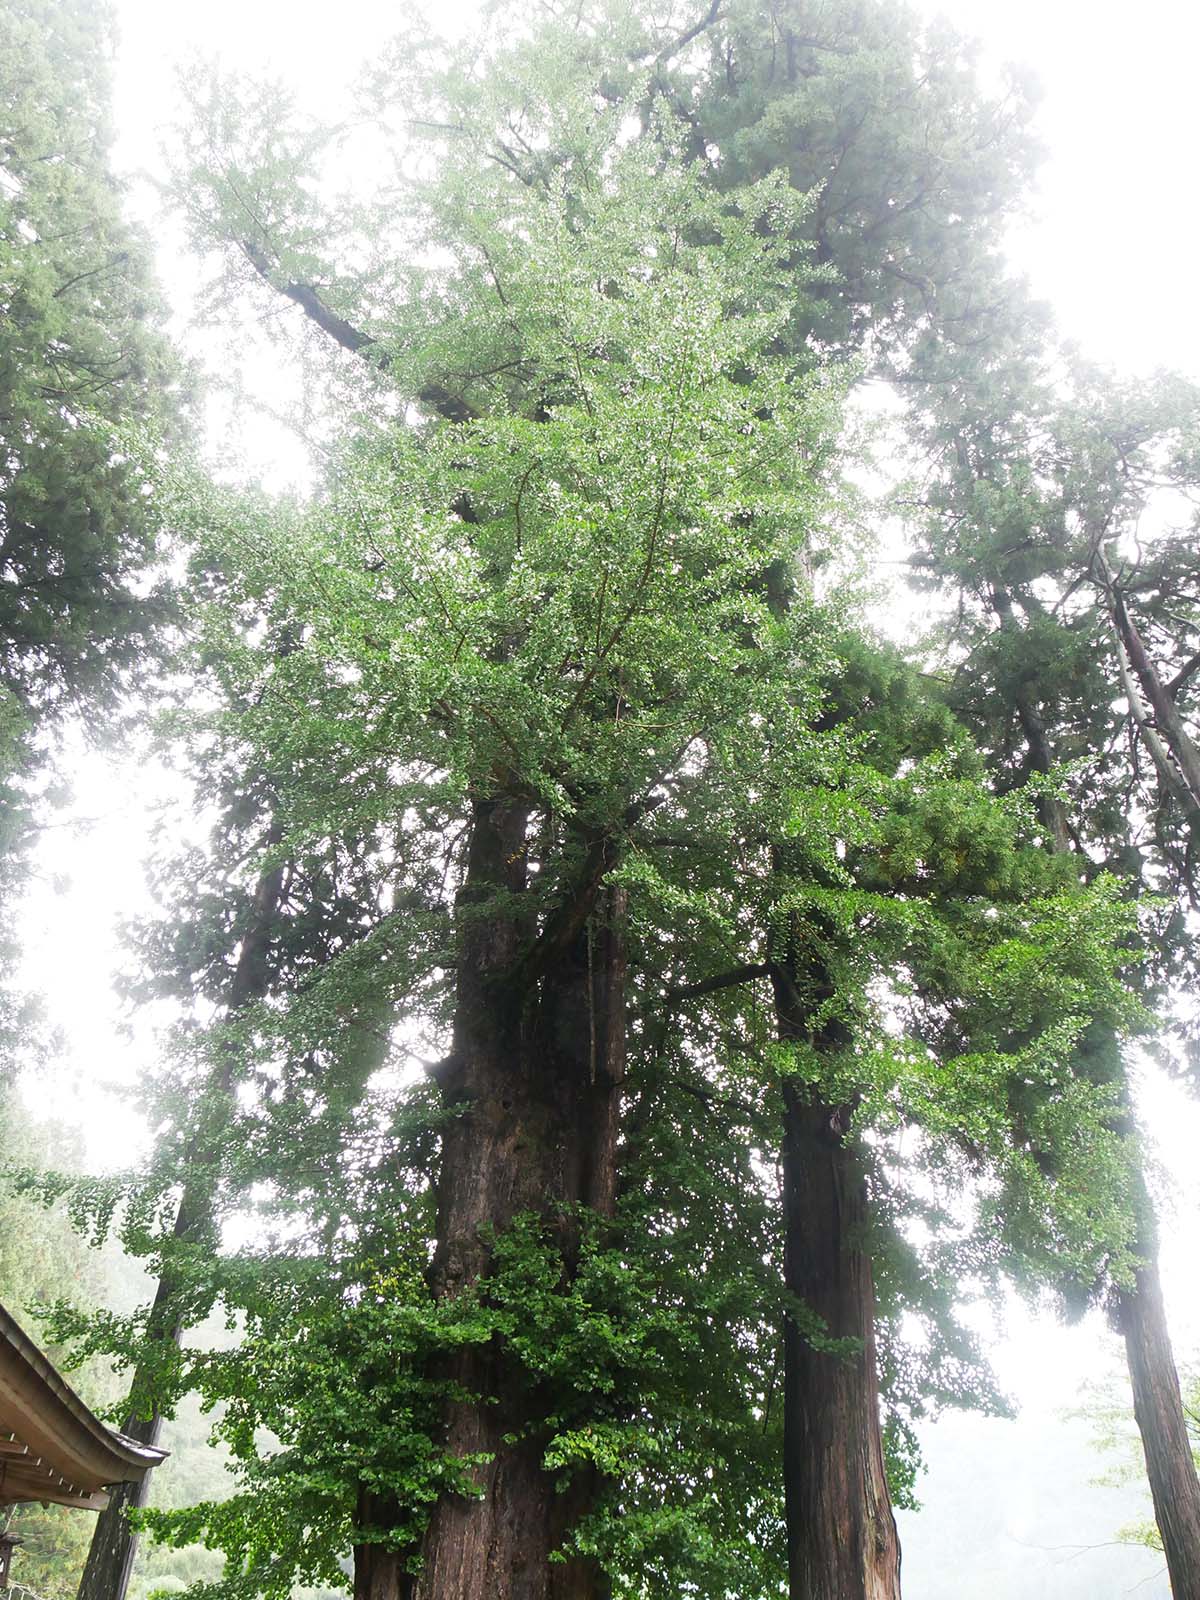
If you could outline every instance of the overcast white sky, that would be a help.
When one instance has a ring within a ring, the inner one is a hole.
[[[1033,64],[1046,89],[1040,127],[1049,152],[1031,222],[1013,234],[1010,254],[1087,354],[1127,370],[1174,366],[1200,376],[1200,320],[1196,318],[1195,65],[1200,56],[1200,8],[1170,0],[1145,0],[1138,6],[1079,0],[947,0],[917,9],[940,13],[980,38],[989,69],[1011,59]],[[907,1600],[1026,1600],[1039,1595],[1114,1600],[1135,1588],[1143,1600],[1169,1593],[1155,1558],[1134,1552],[1061,1547],[1103,1544],[1130,1512],[1112,1491],[1086,1488],[1085,1435],[1056,1421],[1057,1408],[1072,1405],[1080,1380],[1115,1363],[1115,1344],[1096,1321],[1068,1330],[1014,1310],[1008,1334],[994,1346],[1001,1378],[1026,1409],[1019,1425],[956,1419],[931,1430],[923,1517],[904,1520]],[[76,814],[93,821],[83,830],[59,827],[48,834],[25,922],[29,979],[44,991],[65,1038],[55,1071],[31,1090],[38,1106],[83,1126],[96,1165],[118,1164],[141,1135],[119,1096],[155,1048],[145,1024],[125,1040],[108,982],[117,958],[115,924],[145,903],[140,874],[152,804],[171,790],[147,765],[98,757],[79,748],[76,765]],[[395,26],[401,10],[378,0],[210,0],[204,7],[161,0],[116,0],[123,36],[117,75],[118,160],[129,171],[158,168],[158,129],[178,115],[173,65],[190,55],[218,53],[228,65],[285,78],[317,109],[336,106],[341,87]],[[1195,1152],[1200,1149],[1200,1107],[1159,1080],[1144,1095],[1172,1186],[1164,1217],[1164,1274],[1180,1355],[1200,1355],[1200,1293],[1194,1280],[1200,1228]],[[277,429],[255,426],[241,440],[247,466],[277,485],[303,477],[302,456]],[[159,224],[160,270],[185,338],[196,279],[170,230]],[[465,25],[473,14],[465,0],[445,0],[435,14]],[[142,189],[138,211],[151,216],[149,191]]]

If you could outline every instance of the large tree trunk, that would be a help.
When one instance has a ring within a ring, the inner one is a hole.
[[[617,1131],[625,1055],[624,891],[603,886],[601,871],[580,887],[575,913],[566,917],[535,967],[525,956],[533,933],[520,906],[525,887],[526,810],[517,804],[490,802],[476,805],[460,912],[460,950],[453,1048],[439,1075],[447,1103],[463,1108],[446,1129],[439,1182],[437,1240],[431,1280],[437,1296],[454,1296],[489,1271],[491,1239],[524,1213],[542,1217],[562,1251],[566,1275],[577,1257],[577,1228],[565,1208],[581,1205],[610,1216],[615,1200]],[[480,1400],[448,1403],[443,1444],[452,1455],[489,1458],[474,1474],[479,1497],[445,1495],[434,1508],[422,1545],[414,1594],[421,1600],[601,1600],[604,1578],[590,1561],[551,1562],[595,1489],[581,1478],[562,1495],[541,1464],[547,1438],[529,1427],[541,1401],[519,1363],[496,1341],[484,1348],[469,1346],[450,1357],[445,1375]],[[376,1556],[377,1582],[357,1600],[394,1600],[405,1593]],[[391,1567],[402,1571],[405,1555],[396,1553]]]
[[[1136,1197],[1139,1212],[1138,1267],[1132,1292],[1120,1291],[1117,1297],[1117,1319],[1124,1340],[1135,1408],[1158,1527],[1163,1544],[1174,1600],[1200,1600],[1200,1484],[1192,1455],[1162,1297],[1157,1258],[1157,1229],[1141,1170],[1137,1170]],[[1153,665],[1104,556],[1102,544],[1097,546],[1096,563],[1106,594],[1121,678],[1131,710],[1158,771],[1165,792],[1180,800],[1194,834],[1200,800],[1200,758],[1172,696]],[[1154,712],[1147,717],[1129,675],[1129,662]],[[1164,740],[1174,767],[1162,748]]]
[[[1117,1297],[1117,1320],[1125,1345],[1137,1423],[1141,1437],[1157,1523],[1163,1544],[1174,1600],[1200,1600],[1200,1484],[1190,1447],[1178,1377],[1168,1332],[1157,1261],[1157,1239],[1148,1196],[1139,1182],[1142,1224],[1138,1251],[1141,1261],[1132,1291],[1120,1291]]]
[[[900,1551],[884,1467],[874,1329],[875,1305],[872,1264],[865,1247],[868,1199],[865,1178],[844,1130],[851,1108],[830,1106],[808,1099],[805,1086],[793,1080],[785,1085],[785,1129],[783,1151],[786,1287],[820,1323],[816,1336],[790,1315],[785,1321],[784,1458],[790,1596],[795,1600],[900,1600]],[[845,1354],[819,1347],[824,1338],[854,1342]]]
[[[144,1480],[119,1485],[110,1490],[108,1505],[98,1518],[78,1592],[79,1600],[102,1600],[124,1596],[130,1579],[137,1546],[136,1536],[128,1523],[128,1512],[145,1504],[149,1484]],[[145,1423],[127,1424],[123,1431],[141,1444],[156,1445],[160,1429],[157,1417],[152,1427]]]
[[[826,1105],[811,1087],[795,1076],[783,1082],[784,1286],[804,1310],[784,1317],[784,1467],[790,1600],[900,1600],[900,1549],[885,1472],[878,1388],[873,1270],[868,1248],[868,1191],[859,1157],[848,1134],[852,1105]],[[843,1023],[827,1020],[814,1034],[809,1017],[831,994],[830,980],[818,961],[797,970],[794,936],[785,960],[771,968],[779,1037],[833,1051],[850,1043]],[[849,1341],[842,1350],[823,1347],[828,1340]]]
[[[136,1555],[137,1537],[128,1519],[128,1512],[144,1505],[149,1488],[148,1480],[115,1488],[96,1523],[76,1600],[124,1600]],[[230,981],[226,1005],[231,1016],[266,992],[269,976],[267,952],[283,889],[284,867],[276,866],[264,873],[257,884],[249,922]],[[185,1183],[173,1225],[173,1245],[192,1249],[215,1243],[212,1237],[215,1225],[213,1199],[206,1172],[212,1159],[213,1128],[205,1126],[196,1134],[189,1152],[190,1175]],[[144,1444],[156,1445],[161,1431],[162,1397],[157,1391],[162,1359],[152,1355],[135,1367],[130,1390],[130,1411],[122,1426],[126,1434]],[[176,1280],[168,1266],[158,1281],[145,1332],[150,1345],[179,1345],[189,1304],[187,1287]],[[231,1096],[236,1063],[227,1051],[210,1086],[210,1104],[220,1115]],[[267,842],[277,844],[278,832],[272,827]]]

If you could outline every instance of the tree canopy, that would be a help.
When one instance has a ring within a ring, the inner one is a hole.
[[[29,726],[81,704],[111,710],[149,649],[162,604],[149,575],[165,528],[179,580],[157,736],[211,825],[207,840],[158,865],[161,913],[133,932],[131,994],[170,999],[178,1019],[145,1097],[157,1144],[144,1167],[97,1181],[28,1171],[20,1183],[143,1260],[156,1289],[130,1317],[58,1305],[53,1335],[129,1374],[126,1427],[145,1440],[196,1390],[237,1466],[236,1492],[168,1511],[116,1501],[99,1525],[83,1580],[83,1600],[120,1600],[137,1527],[226,1556],[193,1594],[242,1600],[353,1581],[357,1600],[640,1600],[655,1596],[899,1600],[893,1504],[913,1503],[917,1419],[948,1404],[1003,1408],[960,1301],[1010,1285],[1118,1308],[1156,1491],[1179,1466],[1152,1228],[1122,1051],[1190,963],[1196,624],[1184,540],[1164,529],[1131,558],[1125,535],[1157,494],[1185,498],[1193,459],[1193,391],[1176,381],[1113,393],[1083,368],[1071,389],[1048,377],[1046,320],[1006,275],[998,243],[1033,161],[1028,86],[984,93],[962,41],[875,0],[683,13],[636,3],[489,13],[489,36],[455,46],[410,30],[363,75],[354,128],[316,128],[277,90],[201,72],[177,160],[176,203],[223,279],[216,306],[265,319],[323,375],[321,467],[304,500],[222,482],[186,449],[163,450],[176,381],[104,172],[27,154],[100,103],[66,89],[97,55],[85,12],[46,2],[53,17],[13,140],[14,420],[5,516],[13,551],[10,698]],[[852,398],[865,373],[897,386],[922,475],[904,495],[922,577],[957,600],[934,656],[887,646],[865,620],[873,537]],[[38,204],[104,218],[61,259],[43,239]],[[378,192],[330,198],[347,147],[368,153]],[[219,1351],[188,1336],[218,1307],[240,1338]],[[1187,1529],[1164,1535],[1174,1574],[1186,1571]]]

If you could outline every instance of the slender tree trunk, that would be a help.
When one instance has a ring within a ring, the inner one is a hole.
[[[81,1600],[98,1600],[102,1596],[124,1596],[129,1583],[137,1547],[137,1539],[128,1521],[128,1513],[144,1505],[148,1492],[148,1484],[144,1480],[117,1485],[109,1493],[108,1505],[98,1517],[78,1593]],[[146,1423],[127,1424],[123,1431],[140,1443],[155,1446],[161,1428],[156,1417],[152,1427]]]
[[[1138,1252],[1140,1259],[1133,1291],[1120,1291],[1116,1298],[1116,1320],[1124,1341],[1134,1400],[1135,1415],[1142,1442],[1157,1524],[1162,1539],[1174,1600],[1200,1600],[1200,1483],[1192,1454],[1164,1308],[1157,1258],[1157,1234],[1149,1198],[1139,1170],[1137,1186],[1141,1224]]]
[[[353,1547],[353,1600],[412,1600],[415,1580],[408,1570],[408,1552],[397,1551],[378,1543],[358,1542]],[[358,1528],[375,1527],[386,1528],[394,1524],[393,1509],[388,1501],[379,1499],[363,1488],[359,1495],[355,1521]]]
[[[1182,783],[1190,797],[1192,811],[1200,807],[1200,754],[1192,740],[1171,692],[1163,682],[1151,660],[1122,593],[1116,584],[1101,545],[1096,548],[1095,565],[1105,592],[1111,624],[1116,637],[1117,650],[1124,652],[1153,711],[1157,731],[1168,747],[1177,765]]]
[[[801,1079],[784,1081],[783,1181],[785,1234],[784,1280],[789,1294],[802,1304],[803,1312],[784,1318],[784,1469],[790,1598],[794,1600],[900,1600],[900,1549],[885,1471],[878,1387],[873,1270],[867,1247],[869,1193],[858,1155],[847,1133],[853,1106],[825,1104]],[[817,970],[797,984],[793,956],[772,970],[779,1037],[835,1048],[847,1042],[841,1024],[827,1024],[813,1041],[806,1019],[828,992],[828,978]],[[827,1340],[849,1341],[842,1351],[824,1347]]]
[[[1159,1532],[1162,1539],[1174,1600],[1200,1600],[1200,1483],[1192,1454],[1162,1296],[1158,1265],[1158,1240],[1152,1205],[1140,1166],[1136,1172],[1136,1198],[1140,1221],[1137,1253],[1140,1259],[1133,1290],[1117,1293],[1117,1320],[1125,1345],[1135,1410]],[[1101,549],[1097,549],[1097,565],[1106,595],[1120,671],[1132,715],[1137,720],[1165,790],[1181,801],[1193,832],[1200,804],[1200,758],[1172,697],[1155,669]],[[1147,716],[1130,677],[1129,664],[1153,710],[1153,721]],[[1174,761],[1174,768],[1162,746],[1164,741]]]
[[[1138,1267],[1133,1289],[1116,1294],[1116,1319],[1125,1344],[1127,1362],[1158,1528],[1163,1542],[1175,1600],[1200,1600],[1200,1485],[1191,1453],[1158,1273],[1156,1227],[1140,1161],[1134,1159],[1133,1176],[1139,1218]],[[1099,545],[1095,564],[1107,602],[1121,684],[1164,787],[1192,813],[1200,795],[1200,765],[1174,704],[1157,676]],[[1015,696],[1017,714],[1029,746],[1031,767],[1043,774],[1053,770],[1053,752],[1038,710],[1021,691]],[[998,584],[993,587],[993,603],[1002,631],[1017,630],[1010,598]],[[1060,802],[1044,796],[1042,804],[1052,806],[1053,845],[1059,850],[1070,847],[1065,819]],[[1138,685],[1150,700],[1155,716],[1147,714]],[[1122,1069],[1122,1090],[1128,1106],[1128,1082]]]
[[[559,1242],[568,1275],[579,1252],[577,1229],[566,1208],[581,1205],[610,1216],[616,1192],[616,1141],[625,1056],[624,892],[596,881],[581,888],[580,915],[569,920],[561,948],[551,951],[534,975],[521,962],[533,932],[523,911],[527,811],[516,803],[484,802],[475,807],[464,890],[459,898],[460,950],[453,1048],[440,1073],[445,1100],[461,1110],[446,1129],[439,1182],[437,1242],[431,1277],[435,1295],[452,1297],[488,1272],[492,1239],[523,1213],[541,1216]],[[473,1474],[479,1497],[447,1495],[435,1506],[423,1541],[414,1593],[418,1600],[603,1600],[604,1578],[589,1560],[550,1561],[592,1499],[595,1486],[581,1476],[562,1495],[541,1464],[547,1439],[528,1427],[540,1400],[518,1362],[495,1340],[485,1348],[470,1346],[450,1357],[445,1375],[473,1398],[447,1404],[443,1444],[452,1455],[488,1458]],[[388,1562],[376,1556],[372,1581],[356,1587],[356,1600],[403,1600],[403,1552]]]
[[[115,1487],[105,1510],[99,1513],[76,1600],[124,1600],[136,1554],[137,1537],[128,1520],[128,1512],[145,1504],[149,1481]],[[229,985],[226,1011],[232,1015],[265,993],[269,977],[267,951],[282,892],[285,869],[277,865],[262,875],[256,888],[250,920]],[[190,1174],[184,1186],[173,1227],[173,1245],[194,1249],[210,1242],[214,1227],[213,1197],[205,1173],[211,1161],[211,1129],[201,1129],[189,1154]],[[161,1431],[162,1397],[157,1391],[161,1360],[153,1355],[135,1367],[130,1393],[130,1409],[122,1431],[142,1443],[156,1445]],[[189,1293],[167,1267],[158,1282],[147,1324],[147,1339],[152,1346],[178,1346],[183,1332]],[[232,1092],[234,1061],[227,1053],[209,1090],[222,1111]],[[272,828],[268,842],[278,843],[278,833]]]

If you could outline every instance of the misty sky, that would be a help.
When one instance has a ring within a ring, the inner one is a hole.
[[[1086,355],[1126,371],[1169,366],[1200,376],[1200,323],[1192,310],[1196,255],[1194,70],[1200,54],[1200,7],[1148,0],[1136,7],[1073,0],[950,0],[918,7],[981,37],[985,71],[1013,59],[1034,67],[1046,94],[1039,125],[1048,155],[1029,218],[1013,231],[1009,253]],[[1063,1421],[1061,1411],[1076,1404],[1080,1383],[1117,1370],[1117,1345],[1096,1318],[1070,1330],[1014,1307],[1004,1337],[990,1334],[1001,1382],[1023,1407],[1018,1423],[952,1417],[926,1433],[930,1470],[922,1485],[923,1513],[902,1518],[906,1600],[1161,1599],[1170,1593],[1158,1557],[1110,1544],[1119,1525],[1142,1512],[1136,1495],[1089,1484],[1105,1464],[1092,1456],[1086,1424]],[[32,1105],[82,1126],[95,1166],[123,1163],[144,1135],[120,1094],[154,1053],[153,1029],[144,1017],[126,1035],[108,980],[118,962],[117,923],[147,906],[139,872],[159,802],[167,836],[180,825],[172,783],[145,762],[96,755],[76,740],[70,756],[81,828],[63,822],[46,834],[25,922],[28,982],[45,992],[63,1043],[50,1076],[26,1087]],[[159,0],[116,0],[123,38],[117,69],[118,161],[128,173],[160,170],[158,129],[180,115],[173,65],[191,55],[219,53],[225,65],[284,78],[316,110],[336,109],[341,87],[395,26],[399,8],[366,0],[343,0],[335,7],[281,0],[211,0],[201,8]],[[1200,1107],[1151,1074],[1141,1102],[1157,1136],[1164,1173],[1164,1279],[1180,1358],[1200,1358],[1200,1295],[1193,1280],[1200,1237],[1195,1151],[1200,1150]],[[174,309],[175,331],[203,360],[212,339],[190,328],[197,277],[173,227],[158,217],[152,186],[140,182],[133,193],[137,212],[155,228],[160,273]],[[244,421],[237,434],[243,468],[277,487],[304,481],[304,452],[280,427]],[[274,402],[286,402],[286,391],[265,367],[247,378]],[[473,12],[465,0],[443,0],[436,17],[466,26]]]

